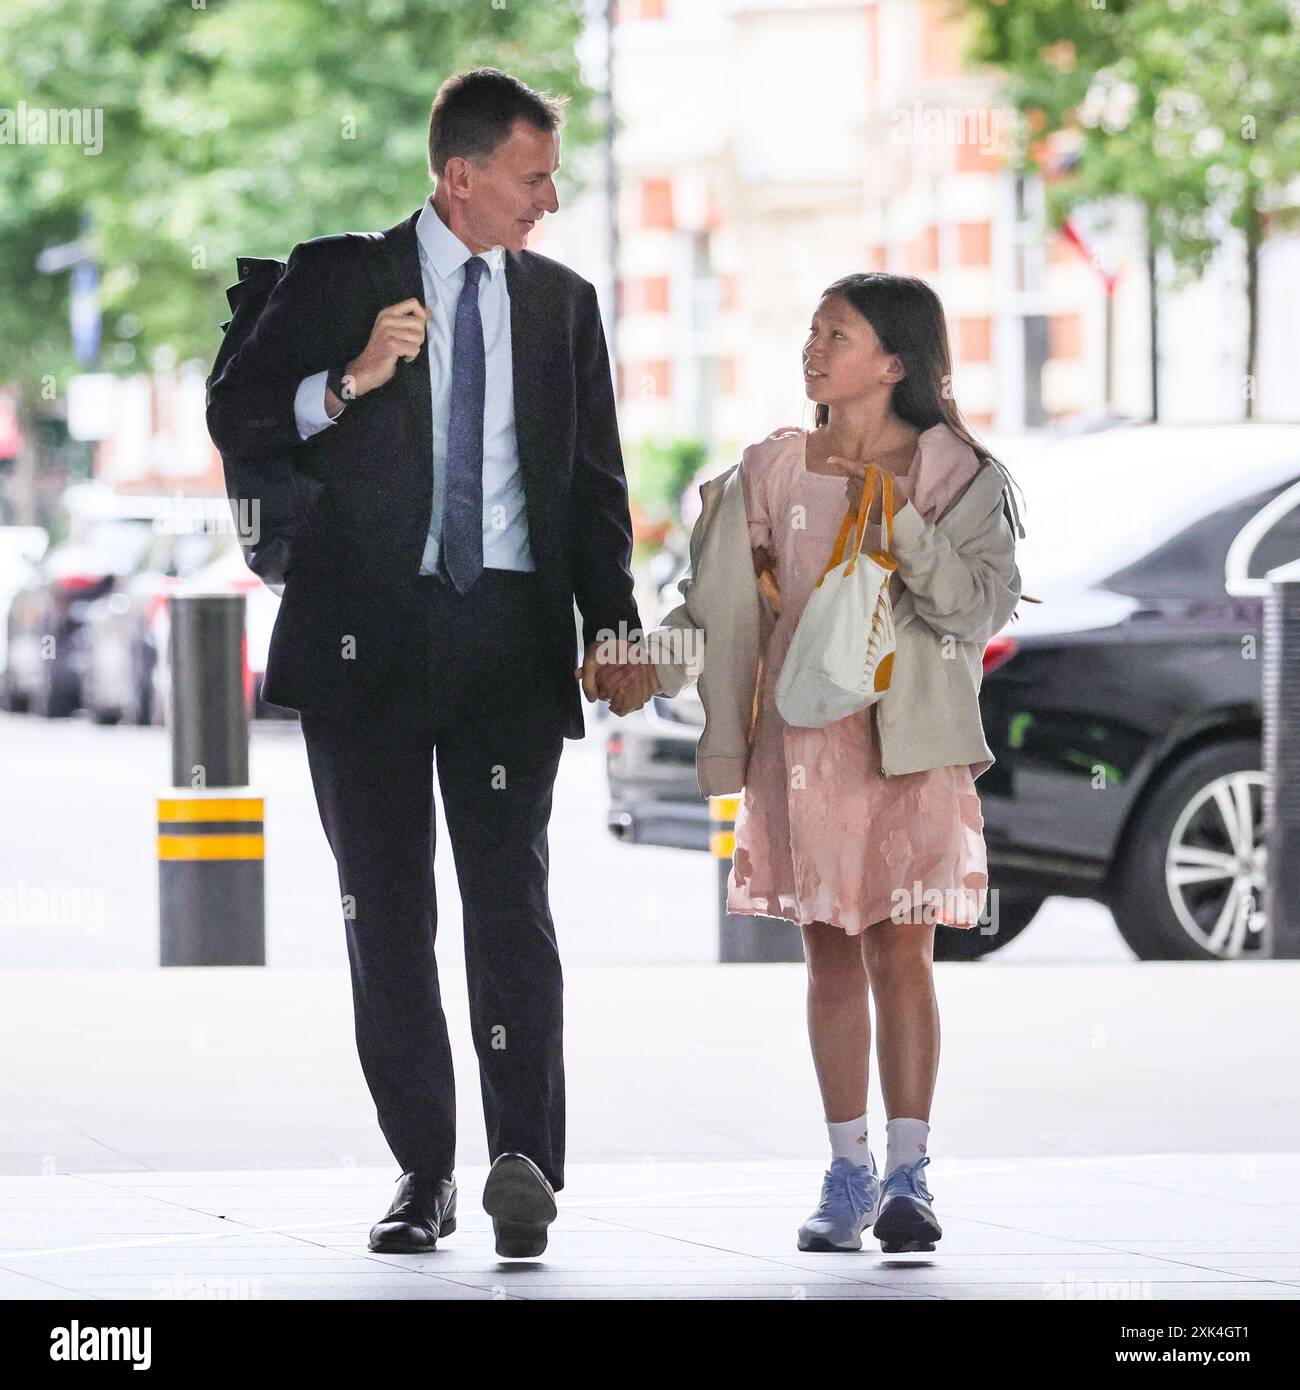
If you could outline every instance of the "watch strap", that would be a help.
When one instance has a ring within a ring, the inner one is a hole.
[[[345,381],[346,372],[344,367],[336,367],[328,370],[326,386],[346,407],[354,397],[346,392]]]

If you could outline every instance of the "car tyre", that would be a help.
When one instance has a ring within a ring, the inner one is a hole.
[[[1128,832],[1121,852],[1110,903],[1120,934],[1139,959],[1153,961],[1230,959],[1254,954],[1260,935],[1250,927],[1250,899],[1258,911],[1263,898],[1263,758],[1258,740],[1235,739],[1195,749],[1165,774]],[[1181,859],[1185,869],[1200,870],[1207,853],[1223,859],[1222,873],[1178,888],[1174,881]],[[1228,922],[1223,941],[1212,949],[1216,924]],[[1229,858],[1240,871],[1229,874],[1226,865]],[[1225,806],[1235,825],[1225,820]]]
[[[81,705],[80,679],[65,661],[54,660],[46,663],[45,679],[36,699],[39,714],[50,719],[61,719],[71,717]]]
[[[24,714],[30,710],[31,700],[28,694],[18,691],[6,679],[3,683],[2,691],[4,708],[9,712],[15,714]]]

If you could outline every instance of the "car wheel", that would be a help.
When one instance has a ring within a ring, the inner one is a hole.
[[[36,700],[38,712],[47,718],[54,719],[66,718],[74,714],[81,704],[80,680],[64,661],[55,660],[46,663],[45,678]]]
[[[1255,740],[1241,739],[1200,748],[1178,764],[1164,777],[1131,830],[1123,847],[1111,905],[1121,936],[1141,960],[1197,960],[1257,957],[1263,936],[1262,904],[1266,872],[1263,817],[1265,782],[1260,744]]]
[[[974,961],[989,955],[1007,944],[1021,933],[1035,917],[1044,900],[1043,895],[1014,893],[1000,891],[996,900],[997,906],[996,923],[990,908],[988,924],[966,928],[940,925],[935,929],[934,960],[939,961]],[[984,925],[997,928],[988,932],[981,930]]]
[[[21,714],[29,711],[31,702],[29,695],[15,689],[6,678],[3,687],[3,699],[5,710],[15,714]]]
[[[137,661],[135,688],[135,698],[130,713],[130,722],[138,726],[149,726],[152,722],[152,706],[155,657],[151,647],[145,646],[140,649]]]

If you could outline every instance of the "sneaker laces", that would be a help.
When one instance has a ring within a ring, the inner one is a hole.
[[[892,1171],[885,1180],[882,1195],[894,1195],[892,1190],[905,1186],[910,1187],[913,1193],[929,1203],[933,1203],[933,1197],[927,1187],[921,1170],[932,1161],[928,1155],[925,1155],[912,1164],[901,1164]]]
[[[821,1199],[818,1210],[819,1214],[828,1212],[836,1195],[841,1193],[857,1217],[872,1209],[872,1204],[869,1198],[869,1181],[873,1174],[854,1163],[848,1166],[833,1167],[825,1173]]]

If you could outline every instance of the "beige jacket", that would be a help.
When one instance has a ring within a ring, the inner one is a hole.
[[[1023,535],[1007,475],[996,462],[987,461],[934,523],[927,523],[909,500],[894,515],[894,555],[906,590],[893,608],[897,647],[890,687],[877,706],[882,776],[897,776],[940,766],[969,764],[976,779],[995,761],[984,737],[978,700],[985,643],[1008,622],[1022,594],[1012,521],[1004,506],[1004,490],[1017,531]],[[674,696],[696,679],[706,719],[696,752],[697,779],[703,796],[733,794],[743,788],[758,708],[760,661],[776,617],[754,574],[742,475],[743,461],[700,487],[703,509],[690,538],[688,571],[676,584],[684,599],[645,637],[665,695]]]

